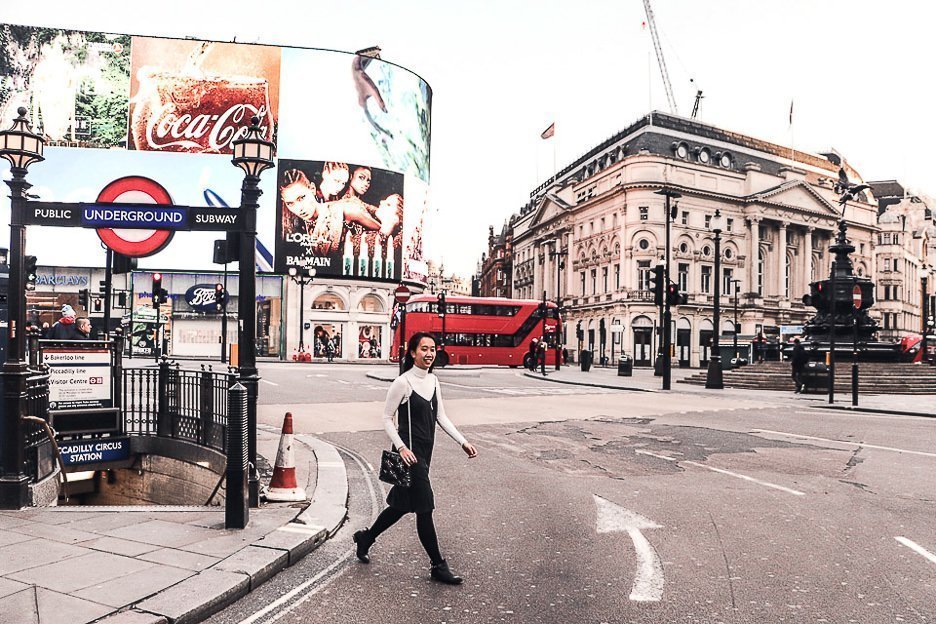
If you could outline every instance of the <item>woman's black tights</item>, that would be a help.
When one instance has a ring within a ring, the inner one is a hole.
[[[430,560],[433,565],[443,562],[431,511],[416,514],[416,524],[418,537]],[[370,537],[373,540],[403,517],[407,512],[401,511],[388,506],[378,517],[369,531]]]

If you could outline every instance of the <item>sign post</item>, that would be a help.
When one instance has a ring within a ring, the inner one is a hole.
[[[853,288],[854,327],[853,342],[852,380],[852,406],[858,406],[858,380],[859,376],[858,359],[858,344],[860,311],[862,306],[862,292],[859,285],[855,284]]]
[[[410,298],[412,293],[408,287],[402,283],[394,290],[394,295],[395,301],[400,305],[400,343],[398,351],[399,357],[399,371],[401,375],[403,371],[406,347],[406,333],[405,329],[406,309],[406,305]]]

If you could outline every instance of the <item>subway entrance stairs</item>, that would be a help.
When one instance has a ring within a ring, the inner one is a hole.
[[[936,366],[908,363],[863,362],[859,364],[859,394],[936,394]],[[724,387],[758,390],[795,391],[789,362],[771,361],[744,366],[733,370],[724,370],[723,375]],[[836,393],[847,393],[851,391],[851,358],[837,361],[835,383]],[[697,373],[676,382],[704,386],[707,372],[703,369]],[[823,385],[822,392],[828,386]]]

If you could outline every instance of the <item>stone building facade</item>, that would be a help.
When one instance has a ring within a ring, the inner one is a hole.
[[[664,256],[665,244],[664,188],[679,194],[671,227],[671,277],[688,296],[688,304],[673,309],[675,361],[688,368],[707,365],[713,336],[714,242],[709,222],[717,210],[726,219],[722,235],[721,344],[733,340],[735,308],[740,326],[739,341],[744,346],[761,331],[774,342],[806,321],[815,311],[801,302],[811,282],[829,274],[830,252],[840,211],[833,185],[842,166],[853,183],[863,179],[838,153],[809,154],[691,120],[654,112],[592,149],[531,193],[531,201],[509,220],[512,269],[512,297],[559,299],[566,308],[565,344],[576,347],[576,327],[583,331],[583,348],[595,349],[597,357],[610,356],[613,339],[615,353],[631,354],[637,366],[651,366],[658,344],[658,319],[650,283],[651,268]],[[854,263],[858,274],[879,278],[875,255],[880,246],[879,205],[871,192],[865,192],[845,206],[849,237],[856,248]],[[912,314],[905,310],[896,321],[901,330],[911,330]],[[904,260],[922,269],[922,259],[909,248]],[[920,272],[903,269],[903,280],[919,282]],[[931,212],[924,222],[932,226]],[[882,309],[874,308],[880,322]],[[496,249],[489,243],[488,257]]]
[[[512,264],[512,231],[508,221],[503,227],[499,234],[495,234],[493,225],[489,227],[488,251],[482,255],[476,279],[479,285],[479,296],[490,297],[509,297],[513,291],[512,282],[513,275]]]

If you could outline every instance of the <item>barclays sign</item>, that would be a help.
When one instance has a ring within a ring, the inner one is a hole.
[[[196,284],[188,289],[185,294],[185,299],[189,306],[198,311],[209,312],[214,312],[219,310],[216,299],[217,284]],[[222,295],[221,304],[226,303],[228,296],[227,291],[222,290]]]

